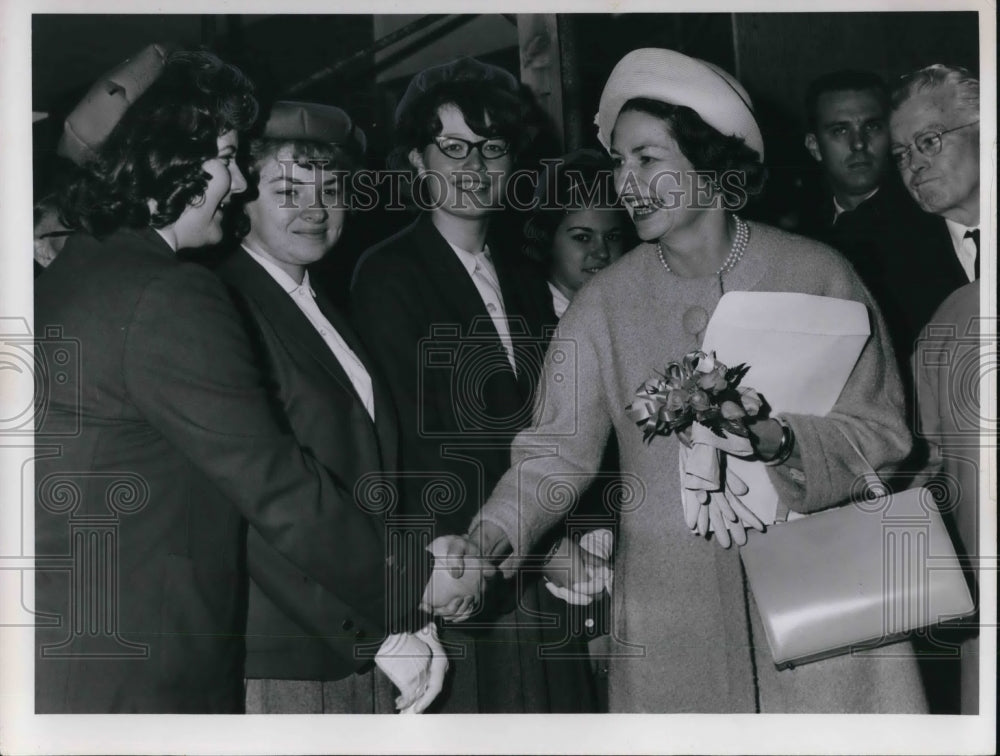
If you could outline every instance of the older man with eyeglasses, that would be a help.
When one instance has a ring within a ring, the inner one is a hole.
[[[900,296],[909,279],[934,282],[921,290],[931,295],[920,306],[920,312],[933,312],[923,323],[913,360],[917,417],[915,427],[917,439],[928,444],[930,454],[925,476],[939,476],[945,498],[938,503],[950,521],[958,550],[968,558],[968,580],[977,583],[979,438],[980,412],[978,384],[980,352],[987,345],[979,337],[980,212],[979,83],[966,69],[937,64],[905,76],[891,96],[891,154],[908,191],[921,209],[934,216],[947,233],[941,233],[940,254],[933,260],[909,259],[905,248],[897,251],[901,262],[910,265],[897,290]],[[923,670],[933,712],[973,714],[979,710],[978,694],[979,666],[978,634],[975,619],[964,627],[937,630],[925,641]],[[929,651],[948,658],[929,659]],[[965,377],[971,364],[972,383]]]
[[[965,69],[937,64],[926,67],[906,77],[893,94],[890,127],[892,140],[891,153],[909,192],[922,209],[945,219],[955,252],[969,281],[979,278],[979,208],[979,83]]]
[[[894,350],[905,369],[921,333],[939,306],[952,292],[978,277],[979,175],[979,107],[978,82],[963,68],[935,64],[904,76],[890,94],[890,152],[907,192],[924,213],[909,213],[904,221],[890,222],[879,245],[883,251],[875,277],[880,281],[878,302],[890,326]]]

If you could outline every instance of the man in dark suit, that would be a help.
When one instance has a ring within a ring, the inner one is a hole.
[[[808,213],[804,231],[833,245],[853,264],[884,315],[902,375],[908,375],[909,358],[921,328],[941,301],[964,281],[959,267],[948,253],[948,238],[941,224],[921,210],[907,194],[897,176],[889,170],[888,94],[884,82],[874,73],[863,71],[839,71],[820,77],[810,84],[805,103],[809,128],[805,138],[806,148],[822,169],[826,193]]]
[[[942,470],[961,486],[943,486],[958,499],[941,502],[945,518],[954,528],[957,549],[968,557],[973,585],[978,582],[978,501],[976,465],[962,467],[963,445],[975,447],[978,462],[978,427],[981,411],[953,389],[964,382],[954,374],[962,354],[978,363],[973,314],[978,312],[978,288],[970,284],[979,278],[980,255],[979,82],[964,68],[935,64],[908,74],[892,94],[890,124],[892,155],[904,184],[919,207],[936,223],[942,237],[940,256],[934,260],[910,260],[900,250],[897,260],[910,268],[902,283],[923,285],[935,294],[923,301],[920,326],[929,325],[922,348],[914,356],[918,384],[917,405],[922,422],[917,426],[918,441],[930,441],[932,471]],[[978,636],[976,626],[955,631],[937,629],[927,641],[924,653],[941,651],[937,644],[944,644],[944,657],[925,664],[933,712],[968,713],[978,710]],[[960,644],[960,659],[948,658]],[[942,280],[935,289],[930,286],[936,277]],[[965,391],[974,398],[976,391]]]
[[[919,307],[912,310],[911,325],[922,329],[947,296],[956,289],[979,278],[979,82],[964,68],[937,64],[919,70],[905,77],[892,93],[892,113],[889,119],[892,156],[904,185],[918,206],[933,220],[935,232],[933,239],[938,256],[933,259],[914,259],[904,250],[897,250],[894,262],[905,270],[900,287],[915,289],[914,296],[925,294]]]

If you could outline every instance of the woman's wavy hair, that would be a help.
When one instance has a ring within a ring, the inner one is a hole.
[[[607,154],[593,149],[582,149],[557,159],[545,161],[545,167],[540,176],[534,199],[534,206],[523,228],[522,252],[532,261],[546,265],[550,262],[552,246],[557,228],[568,213],[588,207],[616,208],[625,211],[618,201],[613,179],[613,165]],[[626,223],[626,228],[631,229],[631,223]]]
[[[724,208],[734,210],[743,207],[751,195],[760,194],[767,174],[758,152],[747,145],[743,138],[724,135],[704,121],[696,111],[686,106],[671,104],[649,98],[632,98],[625,103],[620,112],[641,112],[664,120],[683,154],[688,159],[696,171],[709,177],[721,196]]]
[[[65,224],[101,237],[121,227],[165,227],[175,222],[187,206],[196,205],[207,189],[209,177],[201,165],[218,154],[217,138],[230,130],[244,131],[252,125],[259,110],[252,83],[239,69],[206,52],[181,51],[171,54],[160,77],[130,106],[98,152],[97,158],[84,166],[60,197],[60,217]],[[150,211],[148,200],[155,201],[156,212]]]

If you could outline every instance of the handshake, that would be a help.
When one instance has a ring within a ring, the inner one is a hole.
[[[462,622],[474,614],[482,605],[487,582],[499,572],[487,557],[483,556],[478,545],[468,536],[457,536],[449,535],[436,538],[428,547],[434,558],[433,572],[423,594],[420,605],[421,610],[451,622]]]
[[[460,622],[469,618],[481,605],[486,583],[498,571],[468,538],[460,536],[443,536],[434,540],[427,549],[434,555],[433,573],[421,597],[420,610],[451,621]],[[403,714],[423,713],[441,692],[448,667],[447,656],[439,639],[436,625],[432,622],[417,632],[393,634],[384,641],[375,658],[375,663],[400,692],[395,702],[397,709]]]
[[[427,547],[434,556],[433,572],[420,601],[421,610],[447,621],[464,622],[482,607],[487,583],[499,571],[484,554],[480,543],[490,555],[498,551],[497,547],[508,545],[504,534],[488,525],[469,536],[440,536]],[[382,645],[375,659],[376,664],[400,691],[395,704],[402,713],[421,713],[428,708],[443,688],[448,662],[433,622],[417,632],[390,635]],[[561,539],[553,549],[543,571],[546,589],[571,604],[588,604],[606,590],[610,591],[612,573],[608,564],[613,535],[605,529],[584,534],[579,543],[567,538]]]
[[[498,545],[507,545],[506,537],[489,523],[482,523],[474,534],[467,536],[441,536],[430,544],[429,549],[435,557],[433,574],[423,594],[421,610],[451,622],[464,622],[481,607],[487,583],[498,571],[483,553],[495,554]],[[542,572],[546,588],[555,595],[572,604],[589,604],[606,590],[610,592],[612,573],[609,564],[614,535],[609,531],[602,529],[586,533],[578,542],[568,538],[561,538],[551,551]]]

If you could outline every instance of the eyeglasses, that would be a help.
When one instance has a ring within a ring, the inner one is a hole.
[[[438,149],[447,157],[459,160],[467,158],[473,149],[477,149],[484,160],[493,160],[505,156],[510,150],[510,145],[508,139],[494,138],[474,142],[455,137],[436,137],[434,141]]]
[[[978,119],[972,122],[943,131],[928,131],[920,133],[914,138],[913,143],[919,153],[929,157],[939,154],[942,148],[942,136],[946,134],[980,123]],[[898,146],[891,149],[891,155],[899,169],[909,165],[911,156],[911,146]]]

